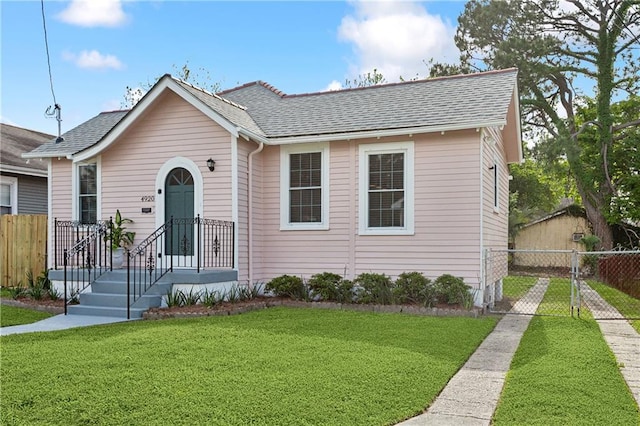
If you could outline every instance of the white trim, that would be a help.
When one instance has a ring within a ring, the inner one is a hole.
[[[194,215],[203,217],[203,178],[200,170],[196,164],[190,159],[183,157],[173,157],[165,162],[159,169],[156,175],[155,188],[155,221],[156,229],[166,222],[165,213],[165,184],[168,174],[175,168],[183,168],[190,172],[194,181]],[[161,189],[161,195],[157,192]]]
[[[40,170],[32,168],[27,167],[13,166],[4,164],[6,165],[0,165],[0,172],[20,174],[25,175],[39,177],[47,177],[47,170]]]
[[[484,149],[484,145],[487,132],[487,129],[482,129],[479,140],[480,144],[479,167],[479,222],[479,248],[480,274],[479,283],[481,291],[483,291],[486,285],[485,280],[485,276],[484,239],[484,178],[485,172]]]
[[[329,181],[330,159],[329,142],[323,143],[292,145],[280,147],[280,231],[297,230],[328,230],[330,221],[329,214],[330,193]],[[290,154],[307,153],[320,152],[322,164],[321,178],[322,204],[322,221],[315,223],[290,223],[289,212],[290,164]]]
[[[364,144],[359,144],[359,235],[414,235],[414,165],[415,161],[414,146],[414,142],[408,141],[406,142],[396,142],[386,143]],[[384,228],[374,227],[372,228],[368,227],[368,183],[369,165],[368,156],[372,154],[381,154],[400,153],[404,153],[405,164],[404,175],[404,211],[405,215],[404,220],[405,227],[388,227]]]
[[[263,142],[268,145],[282,145],[325,142],[330,141],[338,141],[399,136],[406,136],[411,137],[411,135],[429,133],[444,132],[475,129],[494,126],[499,127],[507,124],[506,120],[495,120],[495,121],[471,123],[465,123],[457,125],[431,126],[424,126],[383,130],[358,131],[332,134],[310,135],[289,137],[269,138],[262,136],[256,134],[243,128],[237,127],[239,133],[257,141]]]
[[[123,119],[116,124],[97,144],[71,156],[74,161],[81,161],[94,156],[105,150],[127,130],[146,110],[151,105],[167,90],[170,90],[179,96],[222,127],[234,136],[238,136],[237,128],[206,104],[184,88],[171,77],[165,74],[160,80],[138,103],[130,112],[125,115]]]
[[[515,84],[513,96],[514,102],[515,115],[517,138],[518,151],[519,159],[518,164],[524,163],[524,159],[522,141],[521,118],[519,101],[519,97],[518,84]]]
[[[11,214],[14,215],[18,214],[18,180],[16,177],[6,176],[0,176],[0,184],[4,184],[9,185],[9,190]]]
[[[54,265],[55,259],[53,247],[54,245],[54,222],[52,202],[52,181],[53,183],[52,175],[52,159],[48,159],[47,176],[47,196],[48,226],[47,251],[48,254],[47,259],[47,269],[52,269]]]
[[[102,216],[101,205],[102,187],[101,156],[86,161],[73,163],[72,168],[72,220],[76,221],[80,221],[78,200],[79,194],[79,177],[78,168],[85,165],[96,164],[96,220],[101,220]],[[48,181],[52,181],[50,177]]]
[[[238,140],[237,136],[231,135],[230,137],[231,149],[231,214],[232,220],[235,224],[234,241],[234,254],[233,252],[234,259],[235,271],[239,270],[238,256],[239,252],[238,250],[239,242],[238,231],[239,227],[238,223],[239,219],[239,205],[238,196],[239,198],[238,190],[239,186],[238,163]]]

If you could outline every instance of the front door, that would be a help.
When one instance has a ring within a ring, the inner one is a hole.
[[[165,182],[165,220],[173,219],[172,232],[167,236],[165,252],[169,255],[176,256],[194,256],[194,232],[194,181],[190,172],[184,168],[179,167],[172,170],[168,175]]]

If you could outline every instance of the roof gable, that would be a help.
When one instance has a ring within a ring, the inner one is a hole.
[[[48,167],[46,163],[38,162],[29,162],[22,158],[22,154],[38,148],[43,144],[55,137],[49,134],[1,123],[0,128],[0,171],[31,175],[36,176],[46,176]]]

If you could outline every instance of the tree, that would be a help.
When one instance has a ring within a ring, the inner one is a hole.
[[[636,92],[640,84],[640,65],[638,60],[640,4],[637,0],[564,0],[561,7],[559,0],[515,1],[470,0],[460,17],[455,42],[461,53],[460,69],[484,70],[519,67],[520,103],[525,123],[530,131],[542,140],[537,148],[548,159],[566,159],[595,234],[600,239],[602,248],[610,249],[613,245],[611,205],[623,180],[628,187],[630,179],[613,179],[609,171],[614,168],[616,146],[628,138],[621,138],[619,133],[640,124],[640,119],[613,114],[612,97]],[[577,86],[578,82],[591,85],[595,94],[593,119],[581,122],[577,115],[583,93]],[[590,136],[588,141],[580,135],[588,131]],[[615,121],[622,117],[627,121]]]
[[[173,68],[175,76],[182,81],[192,84],[202,89],[207,90],[212,93],[218,93],[221,89],[221,83],[217,81],[213,83],[209,71],[201,67],[193,74],[187,62],[182,67],[177,68],[174,63]],[[121,109],[130,109],[146,94],[162,76],[157,76],[152,82],[140,83],[138,87],[134,87],[126,86],[125,91],[121,105]]]
[[[372,72],[368,72],[365,74],[361,74],[352,80],[346,78],[344,86],[347,88],[357,88],[366,87],[388,83],[386,79],[375,67]]]

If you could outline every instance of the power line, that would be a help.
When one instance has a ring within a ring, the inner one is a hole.
[[[45,46],[47,59],[48,71],[51,91],[53,99],[55,105],[57,105],[54,89],[51,69],[49,49],[45,15],[44,4],[44,0],[41,0],[41,7],[44,36]]]

